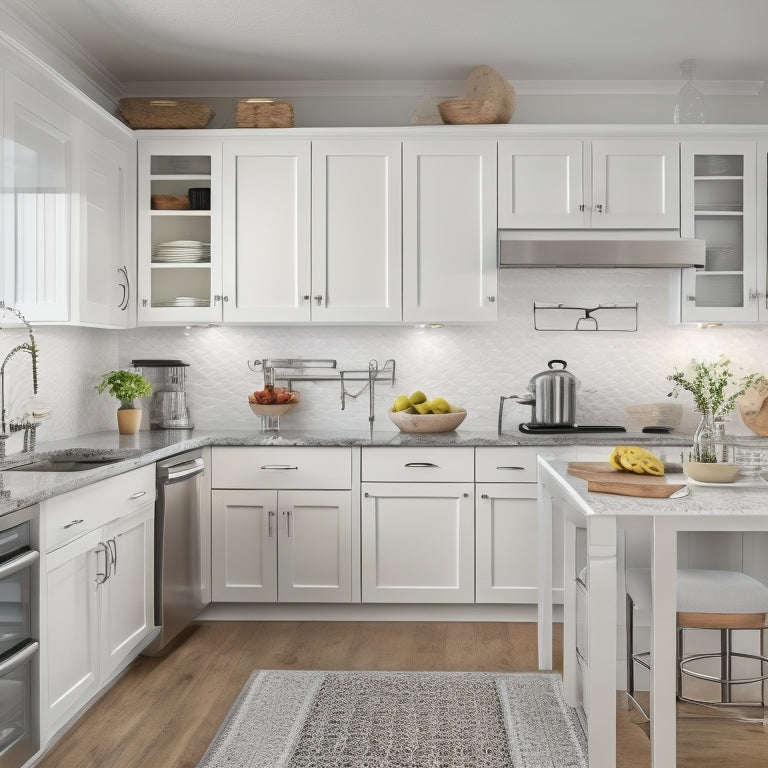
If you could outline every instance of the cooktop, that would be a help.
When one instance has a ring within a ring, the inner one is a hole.
[[[622,426],[598,425],[588,425],[556,426],[524,423],[519,424],[519,431],[528,434],[566,434],[580,432],[626,432],[626,428]]]

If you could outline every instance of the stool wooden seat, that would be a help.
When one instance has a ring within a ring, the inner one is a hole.
[[[765,706],[765,682],[768,678],[768,658],[765,654],[763,630],[768,629],[768,587],[752,577],[739,571],[704,569],[677,569],[677,675],[676,688],[678,701],[709,705]],[[633,614],[639,604],[627,589],[627,690],[634,703],[634,663],[650,669],[651,664],[648,652],[635,653],[633,645]],[[694,629],[716,630],[720,631],[720,648],[718,652],[685,654],[685,631]],[[715,683],[720,686],[720,699],[713,701],[683,696],[683,680],[685,676]],[[733,633],[742,630],[760,631],[760,653],[742,653],[733,650]],[[647,608],[651,595],[650,569],[632,569],[632,588],[636,593],[642,607]],[[760,683],[760,702],[733,702],[733,686]],[[733,663],[736,658],[752,660],[760,671],[748,676],[734,678]],[[707,674],[694,668],[703,659],[718,659],[720,663],[719,675]]]

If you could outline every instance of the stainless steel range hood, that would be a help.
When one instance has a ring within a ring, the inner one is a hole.
[[[615,268],[668,268],[701,267],[705,266],[705,240],[680,238],[676,233],[645,231],[598,232],[586,231],[544,231],[500,230],[499,235],[499,268],[590,267]]]

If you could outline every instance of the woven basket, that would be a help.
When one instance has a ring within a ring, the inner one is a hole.
[[[494,122],[496,108],[493,102],[464,98],[454,98],[438,103],[438,109],[445,124],[488,124]]]
[[[156,210],[190,210],[190,202],[188,196],[164,195],[151,195],[151,209]]]
[[[293,105],[287,102],[256,99],[243,99],[238,101],[236,109],[236,123],[238,128],[294,128],[294,112]]]
[[[119,104],[119,110],[126,123],[133,129],[184,129],[205,128],[215,113],[204,103],[167,99],[120,99]]]

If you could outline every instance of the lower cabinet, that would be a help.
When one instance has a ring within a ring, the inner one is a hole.
[[[41,503],[41,510],[48,542],[44,568],[44,661],[42,665],[41,740],[43,744],[102,688],[137,653],[141,643],[154,629],[154,469],[135,478],[129,473],[104,481],[105,489],[98,483]],[[97,524],[105,515],[113,519],[60,544],[57,539],[80,526]]]
[[[472,483],[363,483],[362,514],[362,601],[376,603],[474,603],[474,496]]]
[[[212,495],[212,597],[215,602],[350,602],[352,597],[351,528],[351,491],[315,490],[213,490]]]

